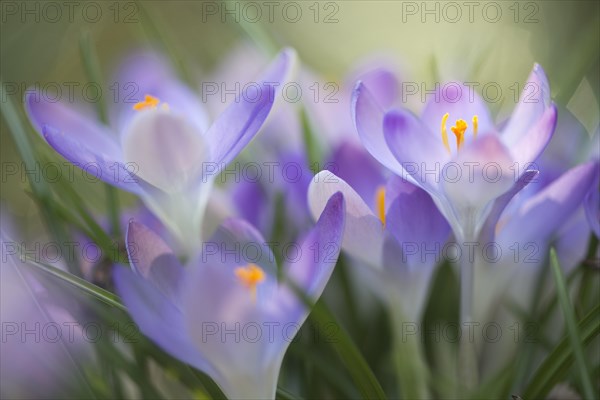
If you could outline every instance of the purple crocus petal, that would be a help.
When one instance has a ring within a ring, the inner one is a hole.
[[[200,100],[189,88],[178,81],[174,72],[164,57],[158,53],[150,51],[138,51],[126,58],[116,73],[114,80],[118,85],[120,97],[114,107],[113,113],[116,119],[116,125],[120,132],[124,132],[137,111],[133,110],[133,105],[138,102],[143,101],[146,95],[151,95],[159,99],[161,103],[166,103],[174,111],[182,114],[197,127],[200,132],[206,132],[209,126],[209,119],[204,107]]]
[[[329,163],[325,165],[330,167],[329,169],[346,182],[359,194],[364,201],[371,209],[375,209],[375,205],[376,195],[378,188],[385,184],[385,181],[380,164],[361,146],[349,141],[344,141],[335,149]]]
[[[369,90],[366,85],[359,81],[356,85],[352,97],[352,117],[357,131],[363,144],[369,153],[382,164],[396,174],[402,176],[406,176],[406,172],[402,166],[394,156],[388,147],[384,134],[383,126],[384,118],[384,111],[375,99],[373,95]]]
[[[315,226],[307,235],[301,244],[298,259],[289,260],[284,268],[289,279],[302,289],[309,296],[314,300],[320,296],[335,266],[340,252],[345,222],[345,206],[344,197],[341,192],[336,192],[328,201]]]
[[[544,150],[550,141],[555,130],[557,119],[557,111],[555,105],[550,105],[536,123],[533,124],[528,132],[520,137],[518,141],[510,147],[512,156],[519,169],[523,171],[527,169],[528,165],[534,162]],[[504,144],[506,142],[503,137]]]
[[[368,89],[377,103],[384,109],[390,108],[399,95],[398,82],[394,74],[390,71],[384,68],[377,68],[361,74],[360,75],[357,80],[363,83]]]
[[[559,230],[555,243],[557,255],[562,269],[568,274],[587,256],[587,251],[590,234],[590,228],[583,212],[577,211],[574,216],[570,218],[567,224]]]
[[[429,293],[429,288],[435,268],[442,259],[442,253],[443,243],[439,244],[432,242],[429,247],[415,248],[412,243],[399,243],[390,233],[385,242],[383,260],[384,270],[378,277],[379,281],[378,290],[382,292],[383,301],[387,303],[392,309],[399,309],[406,321],[420,321],[425,303]]]
[[[83,117],[74,110],[61,103],[43,100],[43,96],[33,93],[27,93],[25,100],[25,107],[30,120],[35,128],[56,151],[73,164],[86,170],[88,174],[127,191],[141,193],[137,178],[132,174],[133,170],[124,164],[119,145],[113,138],[112,132],[100,125]]]
[[[549,84],[545,73],[542,67],[536,63],[533,68],[524,86],[518,103],[508,123],[502,132],[502,136],[505,143],[510,147],[518,143],[524,135],[530,131],[530,130],[544,114],[551,104]]]
[[[494,241],[497,224],[503,212],[508,204],[517,193],[518,193],[530,183],[535,180],[539,173],[537,170],[530,170],[525,172],[511,188],[510,190],[495,200],[491,210],[486,219],[480,233],[480,242],[483,244]]]
[[[79,293],[70,291],[55,278],[40,271],[27,263],[18,247],[19,243],[24,247],[24,240],[14,228],[14,222],[12,216],[4,206],[0,206],[0,251],[2,255],[0,262],[0,326],[2,326],[2,337],[0,365],[1,393],[2,398],[68,398],[79,389],[85,380],[85,376],[79,368],[83,363],[93,362],[93,349],[81,327],[89,320],[81,310],[76,311],[69,304],[87,304],[85,296],[80,297]],[[62,262],[54,264],[56,260],[48,261],[60,269]],[[51,334],[43,327],[54,327]]]
[[[421,119],[431,133],[441,142],[441,125],[442,117],[448,112],[449,118],[447,122],[451,125],[455,121],[459,119],[463,119],[471,126],[470,122],[474,116],[478,116],[478,133],[484,134],[493,132],[495,128],[485,101],[471,88],[457,82],[449,82],[441,86],[438,85],[434,93],[429,95],[429,99],[425,106],[421,115]]]
[[[270,312],[274,319],[285,325],[300,327],[308,315],[309,311],[294,289],[299,289],[314,302],[318,300],[326,286],[337,262],[344,233],[345,219],[345,200],[341,192],[336,192],[328,201],[315,226],[299,241],[300,245],[297,253],[297,257],[288,259],[283,267],[286,283],[278,286],[277,295],[277,307],[273,308]],[[279,350],[274,346],[266,351],[284,351],[290,341],[283,341]]]
[[[129,261],[136,272],[151,282],[171,301],[175,303],[178,301],[180,283],[183,276],[183,268],[175,255],[169,246],[154,232],[145,226],[130,220],[126,235],[126,242]]]
[[[540,156],[535,163],[539,166],[539,170],[544,172],[543,181],[551,182],[568,169],[576,165],[575,161],[585,159],[583,148],[592,150],[596,148],[600,148],[600,143],[593,143],[591,142],[586,128],[577,117],[570,112],[566,107],[559,104],[553,104],[557,109],[557,123],[552,138]]]
[[[267,233],[270,229],[272,224],[272,214],[268,199],[264,189],[260,182],[245,180],[235,184],[232,189],[231,196],[233,203],[238,211],[238,215],[245,220],[262,231]]]
[[[115,266],[114,271],[114,281],[117,291],[127,308],[134,321],[142,332],[168,353],[182,361],[213,376],[215,371],[200,354],[190,339],[187,335],[181,310],[150,283],[132,271],[121,266]]]
[[[495,134],[489,134],[479,138],[461,150],[453,161],[444,166],[441,173],[444,192],[457,211],[472,209],[480,210],[493,200],[508,191],[514,183],[514,174],[510,168],[514,164],[509,151]]]
[[[442,143],[427,133],[428,128],[415,116],[407,110],[399,109],[386,112],[383,124],[385,139],[389,148],[398,161],[419,185],[429,189],[437,187],[438,183],[427,171],[435,171],[449,159],[449,154],[443,147]],[[404,173],[401,177],[406,178]]]
[[[246,248],[250,243],[264,243],[263,237],[252,227],[242,220],[228,219],[206,244],[199,260],[191,268],[183,290],[183,313],[185,321],[185,330],[201,353],[211,364],[220,375],[212,376],[229,398],[266,398],[273,397],[283,353],[279,351],[287,345],[277,319],[284,311],[276,296],[277,286],[276,272],[271,267],[265,270],[265,280],[257,284],[255,294],[236,276],[236,268],[245,267],[249,260]],[[261,335],[254,340],[248,340],[240,335],[250,332],[249,328]],[[276,324],[269,333],[262,331],[272,323]],[[222,336],[225,331],[234,333]],[[272,258],[270,251],[267,259]]]
[[[586,197],[584,205],[585,211],[586,216],[590,227],[597,237],[600,238],[600,193],[598,189],[598,181],[591,188],[589,193]]]
[[[295,50],[291,48],[286,48],[281,51],[265,70],[259,78],[258,81],[276,88],[276,93],[280,93],[282,83],[286,83],[291,77],[296,66],[297,60],[297,56]]]
[[[75,138],[83,144],[92,149],[101,150],[103,154],[113,159],[118,159],[120,154],[119,146],[114,137],[114,133],[102,125],[89,118],[84,117],[81,113],[60,102],[55,102],[49,101],[39,92],[28,92],[25,97],[25,109],[32,124],[38,133],[43,136],[46,129],[58,132],[65,135]]]
[[[141,178],[166,192],[174,192],[182,190],[197,182],[203,171],[203,162],[207,160],[210,149],[208,149],[204,138],[197,128],[181,115],[164,109],[157,109],[153,110],[142,110],[134,117],[129,126],[128,132],[123,136],[123,151],[125,160],[136,166],[135,174]]]
[[[499,236],[504,243],[512,242],[526,243],[536,240],[544,240],[562,224],[576,209],[582,203],[598,173],[598,162],[589,162],[569,170],[539,193],[527,200],[500,231]]]
[[[275,87],[288,77],[289,72],[293,59],[293,53],[287,50],[280,53],[267,70],[257,85],[250,86],[239,100],[228,106],[212,125],[205,136],[211,150],[211,161],[218,164],[219,168],[231,161],[250,141],[259,130],[269,114],[275,99]]]
[[[264,310],[270,306],[263,304],[269,300],[272,306],[277,307],[277,299],[253,300],[250,290],[237,279],[233,270],[214,263],[205,263],[191,270],[184,289],[184,323],[183,332],[189,336],[200,353],[214,368],[218,374],[212,376],[228,398],[274,398],[278,374],[283,355],[282,351],[273,352],[274,347],[279,350],[290,344],[282,337],[281,324]],[[262,282],[257,289],[266,284],[272,283]],[[268,330],[270,323],[273,330]]]
[[[134,174],[135,170],[133,165],[125,163],[119,154],[118,158],[113,158],[112,155],[105,153],[103,147],[89,146],[83,141],[68,133],[59,131],[46,125],[43,130],[44,137],[48,143],[53,148],[66,159],[73,164],[85,170],[88,175],[99,179],[124,190],[138,194],[140,194],[145,190],[144,187],[151,187]]]
[[[288,221],[292,221],[294,226],[300,229],[308,225],[312,225],[312,221],[307,200],[307,195],[308,189],[314,175],[307,161],[307,154],[302,150],[281,153],[278,160],[280,164],[280,170],[277,174],[279,183],[278,189],[283,196],[286,206],[286,214]]]
[[[382,223],[354,190],[344,181],[329,171],[322,171],[314,177],[308,191],[308,198],[310,210],[315,220],[320,216],[329,200],[336,192],[340,192],[344,195],[346,227],[343,240],[343,249],[354,257],[376,268],[381,268],[381,261],[385,230]]]
[[[244,99],[230,105],[217,119],[206,134],[206,138],[209,142],[211,147],[211,160],[220,167],[224,166],[232,160],[250,141],[258,131],[267,117],[273,104],[274,98],[274,90],[272,86],[266,86],[261,89],[253,86],[246,93],[246,97],[259,100],[250,102]]]
[[[227,218],[208,240],[203,245],[202,262],[207,263],[228,265],[232,269],[235,267],[252,263],[261,267],[272,276],[277,276],[277,267],[273,253],[261,233],[253,226],[244,220],[236,218]],[[262,286],[258,288],[260,294]]]
[[[428,264],[435,265],[435,259],[433,255],[429,261],[424,258],[434,248],[442,248],[450,233],[450,227],[443,215],[439,212],[430,195],[422,189],[401,179],[395,179],[393,183],[397,186],[395,190],[398,194],[389,207],[386,217],[386,227],[396,238],[404,252],[404,256],[407,264],[412,267]]]

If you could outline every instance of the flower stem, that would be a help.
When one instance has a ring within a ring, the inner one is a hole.
[[[427,399],[431,397],[427,387],[428,375],[428,371],[422,346],[420,331],[416,321],[407,321],[399,312],[394,312],[392,316],[394,327],[394,355],[397,371],[399,387],[401,398],[408,399]]]
[[[459,345],[458,364],[458,376],[461,389],[467,391],[473,390],[477,386],[478,380],[477,355],[476,346],[474,337],[471,333],[471,329],[473,322],[474,265],[475,257],[473,250],[475,244],[475,232],[474,213],[470,212],[467,216],[464,233],[460,244],[461,248],[460,283],[460,328],[462,332]]]

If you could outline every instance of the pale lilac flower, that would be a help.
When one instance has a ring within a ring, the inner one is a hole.
[[[590,231],[585,220],[577,217],[583,201],[598,178],[598,162],[589,162],[570,169],[544,187],[529,186],[517,193],[507,193],[497,200],[496,205],[505,204],[494,209],[476,241],[474,283],[474,320],[482,326],[488,323],[498,324],[503,329],[520,328],[519,335],[523,334],[522,327],[526,326],[512,310],[517,309],[530,313],[533,298],[543,268],[548,266],[548,254],[550,245],[555,244],[560,255],[563,268],[569,273],[586,252]],[[516,341],[508,335],[503,335],[496,341],[478,342],[481,351],[486,355],[482,366],[483,374],[493,374],[506,363],[515,349]],[[525,175],[536,176],[538,171],[528,171]]]
[[[430,196],[422,189],[398,177],[393,177],[386,182],[381,173],[370,165],[370,155],[348,146],[341,152],[355,160],[352,168],[342,160],[346,157],[339,157],[335,167],[346,166],[341,170],[352,185],[329,171],[322,171],[314,177],[308,192],[309,204],[313,217],[318,216],[332,194],[338,191],[343,192],[346,202],[346,226],[342,246],[345,252],[370,267],[371,276],[379,285],[379,295],[394,311],[399,309],[403,319],[411,322],[419,321],[428,293],[429,286],[435,267],[441,260],[441,251],[450,233],[450,229],[446,221],[437,209]]]
[[[375,87],[358,82],[353,96],[352,109],[356,128],[364,145],[371,154],[393,172],[420,186],[429,193],[460,239],[473,240],[481,228],[491,208],[493,201],[509,191],[545,148],[553,133],[556,121],[556,107],[551,103],[548,82],[540,65],[535,65],[526,86],[535,88],[534,95],[525,90],[509,121],[502,130],[496,127],[483,100],[470,88],[458,83],[450,83],[439,87],[425,106],[419,118],[404,108],[388,109],[376,99],[382,96]]]
[[[280,366],[287,347],[308,314],[307,308],[290,286],[291,281],[315,301],[320,296],[331,274],[337,260],[344,227],[344,200],[341,194],[335,194],[329,201],[318,222],[301,243],[296,256],[288,258],[280,271],[285,278],[278,280],[278,269],[271,251],[258,231],[242,220],[228,219],[204,245],[203,253],[185,267],[181,265],[169,247],[152,231],[134,222],[130,224],[127,236],[128,248],[132,270],[120,267],[115,270],[115,282],[119,293],[142,332],[173,356],[209,374],[229,398],[274,399]],[[250,246],[257,251],[246,251]]]
[[[121,85],[132,83],[136,89],[135,104],[126,104],[115,113],[115,126],[118,136],[102,125],[61,103],[49,101],[38,93],[29,92],[25,100],[26,110],[33,125],[52,147],[66,159],[108,183],[137,194],[182,243],[183,248],[189,253],[200,245],[202,221],[214,178],[248,143],[258,131],[269,114],[275,99],[276,86],[287,78],[294,60],[294,51],[283,50],[252,87],[225,109],[213,123],[209,126],[202,104],[195,94],[179,82],[161,60],[151,54],[136,57],[125,65],[116,81]]]
[[[513,198],[510,207],[506,207],[514,193],[510,193],[500,198],[498,204],[504,202],[505,206],[493,210],[478,240],[480,247],[491,242],[500,252],[491,253],[484,257],[481,252],[477,252],[475,295],[477,299],[476,312],[482,319],[486,318],[492,305],[507,287],[508,282],[514,275],[516,279],[514,284],[522,289],[512,291],[524,300],[529,298],[533,291],[530,286],[535,280],[526,277],[537,275],[540,267],[545,262],[549,247],[557,232],[579,208],[598,176],[598,162],[589,162],[570,169],[535,194],[526,194],[528,187]],[[537,171],[530,171],[526,174],[537,175]],[[521,301],[520,304],[526,307],[527,301]]]
[[[590,226],[596,237],[600,238],[600,192],[598,188],[598,182],[597,184],[591,188],[590,192],[587,197],[585,203],[585,208],[586,216],[588,220]]]
[[[0,322],[2,329],[0,348],[0,380],[2,384],[0,390],[0,398],[74,398],[93,395],[87,382],[82,366],[94,367],[90,343],[80,322],[72,311],[74,305],[83,300],[65,292],[65,287],[57,280],[36,271],[20,252],[19,245],[29,249],[28,256],[38,258],[40,254],[34,256],[31,251],[35,244],[25,242],[16,235],[16,231],[11,225],[10,216],[2,207],[0,211],[1,219],[0,245],[1,249],[0,272]]]
[[[372,55],[359,62],[340,82],[328,81],[309,70],[304,70],[304,79],[313,88],[318,85],[318,94],[315,89],[310,91],[304,103],[308,112],[308,116],[315,130],[319,135],[318,139],[324,147],[337,147],[346,142],[358,142],[355,132],[355,128],[351,112],[347,105],[351,103],[355,82],[360,81],[366,86],[372,89],[372,93],[378,103],[385,108],[391,107],[401,95],[399,82],[396,75],[389,71],[398,69],[397,63],[385,56]]]

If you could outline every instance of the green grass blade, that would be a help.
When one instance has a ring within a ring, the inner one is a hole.
[[[581,339],[573,308],[570,301],[567,290],[564,276],[557,257],[555,249],[551,247],[550,254],[550,262],[554,277],[558,296],[566,323],[568,334],[574,354],[580,377],[585,398],[595,398],[592,385],[590,372],[584,356],[583,347],[581,343]]]
[[[210,397],[210,398],[214,400],[218,400],[227,399],[227,398],[222,391],[218,385],[213,381],[211,377],[210,377],[202,371],[197,370],[193,368],[190,368],[193,374],[201,384],[203,388],[207,393]]]
[[[24,125],[19,112],[12,98],[4,93],[4,84],[0,78],[0,91],[3,98],[6,96],[6,102],[3,102],[2,115],[8,126],[19,153],[28,171],[34,171],[38,168],[35,153],[28,137],[27,130]],[[55,211],[54,204],[49,185],[42,179],[29,179],[29,173],[27,173],[28,181],[34,196],[39,201],[40,207],[40,211],[42,215],[46,226],[49,232],[60,246],[63,254],[68,250],[63,246],[68,240],[68,236],[63,225]],[[78,265],[70,258],[67,262],[67,266],[70,272],[76,275],[80,273]]]
[[[357,347],[352,340],[349,335],[321,300],[315,304],[293,281],[287,280],[287,282],[299,298],[311,312],[310,316],[319,326],[331,326],[333,323],[338,329],[334,336],[331,337],[330,343],[338,354],[351,376],[353,381],[364,398],[371,399],[386,399],[386,395],[380,383]]]
[[[311,124],[308,114],[305,107],[301,107],[299,110],[302,128],[302,135],[305,148],[310,168],[314,168],[316,166],[321,166],[320,162],[323,158],[321,153],[322,153],[314,131]],[[320,171],[313,171],[315,174]]]
[[[88,32],[82,32],[80,39],[80,52],[85,71],[87,78],[90,82],[94,82],[100,87],[105,87],[94,45]],[[118,195],[116,189],[110,185],[105,183],[105,193],[108,213],[111,226],[111,233],[116,236],[120,236],[120,223],[119,216]],[[96,104],[96,110],[98,118],[104,125],[108,125],[108,115],[104,99],[100,99]]]
[[[104,87],[104,83],[95,49],[91,38],[89,32],[83,31],[80,36],[79,46],[81,59],[83,64],[85,73],[88,80],[95,83],[100,87]],[[105,102],[102,100],[95,103],[98,118],[103,124],[108,125],[108,116]]]
[[[125,307],[121,302],[118,296],[87,281],[57,268],[44,263],[38,262],[29,258],[25,258],[26,262],[24,264],[40,270],[73,286],[80,290],[84,293],[89,295],[106,304],[124,311],[126,311]]]
[[[89,237],[95,241],[105,253],[103,254],[110,254],[112,262],[126,262],[126,260],[121,259],[116,251],[111,251],[113,247],[113,243],[110,237],[103,229],[93,217],[90,211],[84,206],[85,202],[73,188],[67,184],[59,184],[60,192],[68,195],[64,197],[70,201],[70,209],[64,206],[63,209],[73,210],[85,225],[91,234]]]
[[[10,132],[17,147],[19,153],[28,170],[35,170],[36,161],[34,152],[30,142],[28,136],[12,98],[4,93],[4,84],[0,79],[0,92],[2,92],[2,98],[7,98],[3,105],[2,114],[8,126]],[[36,196],[43,199],[47,198],[49,194],[49,190],[44,179],[29,179],[33,191]]]
[[[313,310],[313,314],[317,321],[324,326],[333,323],[339,327],[335,337],[336,340],[332,340],[332,345],[344,363],[357,387],[364,397],[370,399],[386,399],[386,395],[376,377],[360,352],[348,334],[331,313],[322,303]]]
[[[300,398],[286,390],[280,387],[278,387],[276,393],[276,399],[281,400],[300,400]]]
[[[521,397],[525,399],[545,398],[554,386],[564,379],[575,359],[571,340],[570,336],[563,338],[550,355],[546,358],[535,372],[533,376]],[[581,334],[580,339],[580,345],[586,345],[600,333],[600,305],[594,308],[588,315],[579,322],[578,326],[578,330]]]

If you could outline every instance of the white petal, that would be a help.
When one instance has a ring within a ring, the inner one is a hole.
[[[309,207],[312,215],[315,220],[320,216],[330,197],[338,191],[344,195],[346,207],[346,223],[342,245],[343,249],[353,256],[377,268],[381,268],[384,239],[384,226],[362,199],[346,182],[329,171],[324,170],[317,174],[313,179],[309,187],[308,194]]]
[[[203,163],[207,158],[208,150],[205,142],[197,128],[180,114],[159,108],[154,110],[143,110],[135,117],[123,139],[124,159],[135,167],[135,173],[143,179],[166,192],[172,192],[186,188],[201,176]]]

